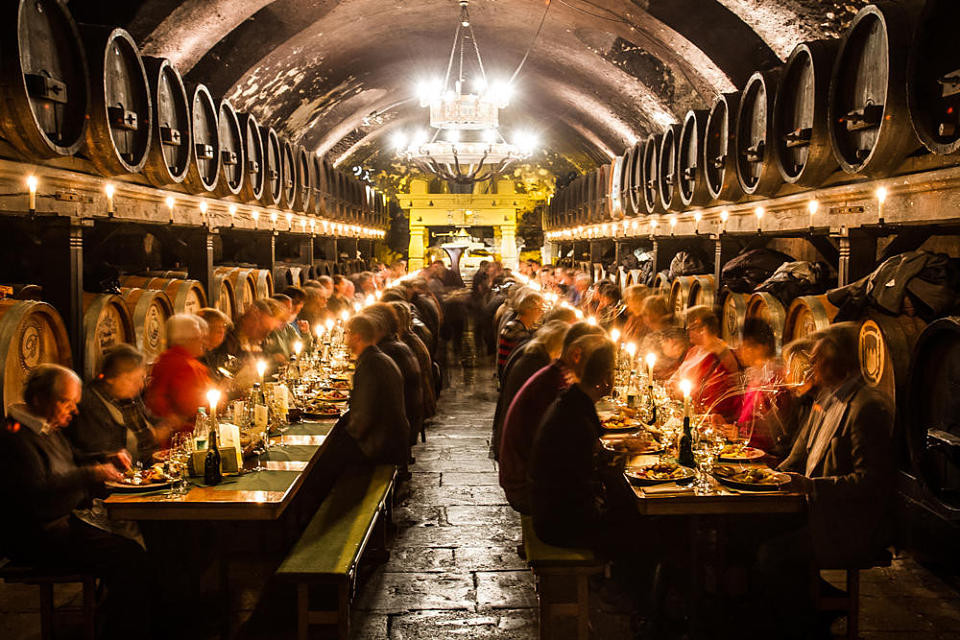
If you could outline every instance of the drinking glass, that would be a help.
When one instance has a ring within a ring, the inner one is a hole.
[[[696,471],[695,492],[699,495],[715,495],[715,490],[710,477],[718,456],[723,447],[723,437],[712,425],[699,426],[695,431],[695,439],[693,449]]]

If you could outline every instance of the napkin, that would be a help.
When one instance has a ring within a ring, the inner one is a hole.
[[[674,482],[657,485],[643,487],[642,490],[645,495],[674,495],[691,494],[694,492],[694,488],[690,485],[682,486]]]

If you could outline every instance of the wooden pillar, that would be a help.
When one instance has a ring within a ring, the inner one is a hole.
[[[844,227],[841,231],[839,238],[838,279],[838,286],[845,286],[871,273],[876,266],[877,250],[877,242],[875,237],[858,231],[851,231]]]
[[[716,291],[719,292],[722,285],[722,280],[721,276],[723,265],[737,254],[738,248],[735,242],[731,239],[726,238],[722,235],[713,236],[715,252],[714,257],[714,274]]]
[[[299,261],[304,264],[313,265],[314,247],[314,240],[312,236],[301,236],[299,239]]]
[[[213,246],[214,234],[207,226],[202,228],[185,230],[181,238],[188,244],[188,249],[185,254],[187,271],[190,278],[198,281],[202,284],[209,296],[213,286],[214,257]]]
[[[84,340],[83,335],[83,227],[92,227],[92,221],[85,221],[78,218],[60,219],[44,221],[45,228],[42,233],[42,260],[37,260],[38,280],[43,287],[46,299],[61,313],[70,337],[70,343],[73,356],[73,368],[78,371],[83,371]]]

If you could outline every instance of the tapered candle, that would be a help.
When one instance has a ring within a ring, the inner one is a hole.
[[[260,379],[261,385],[263,385],[265,372],[267,367],[267,363],[263,360],[258,360],[256,364],[257,373]]]
[[[630,357],[630,368],[633,369],[637,350],[637,346],[634,342],[630,342],[625,345],[625,349]]]
[[[294,342],[293,347],[294,352],[297,357],[299,357],[303,349],[303,342],[299,340],[298,340]]]
[[[611,340],[619,345],[620,340],[621,336],[621,332],[617,328],[613,328],[610,332],[610,336]]]
[[[38,178],[34,175],[29,175],[26,180],[26,182],[28,189],[28,207],[30,211],[35,211],[37,207],[37,198]]]
[[[652,387],[654,378],[653,375],[656,362],[656,356],[653,352],[649,352],[645,357],[645,361],[647,365],[650,384]]]
[[[210,413],[211,417],[216,418],[217,405],[218,405],[221,396],[221,392],[217,389],[212,389],[207,392],[207,398],[210,409]]]
[[[690,381],[686,379],[682,379],[678,384],[683,395],[683,410],[685,419],[691,416],[690,398],[692,389],[692,385]]]
[[[107,199],[107,214],[114,214],[114,204],[115,186],[111,183],[107,182],[104,189]]]

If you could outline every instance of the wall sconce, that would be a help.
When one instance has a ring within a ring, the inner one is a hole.
[[[888,195],[888,190],[882,186],[877,188],[875,193],[878,203],[878,225],[884,225],[885,223],[883,211],[883,207]]]
[[[108,216],[112,217],[115,212],[114,208],[114,204],[115,186],[111,182],[107,182],[104,187],[104,189],[107,199],[107,212]]]
[[[760,206],[756,207],[754,212],[757,220],[757,232],[762,234],[762,220],[765,214],[765,209]]]

